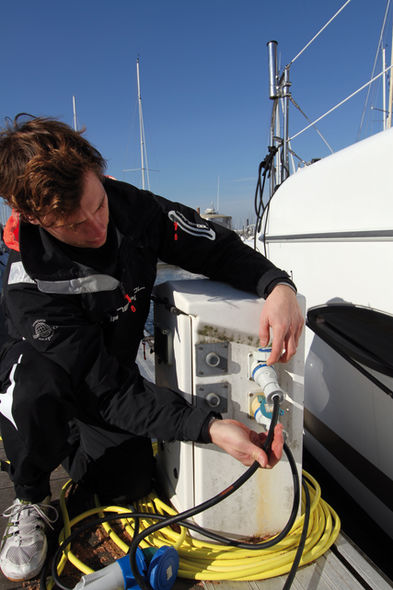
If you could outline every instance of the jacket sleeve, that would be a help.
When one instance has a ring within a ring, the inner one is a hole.
[[[5,286],[5,299],[8,318],[12,325],[12,330],[57,365],[62,389],[61,394],[72,403],[78,412],[88,413],[92,419],[105,422],[139,436],[153,437],[162,440],[191,440],[201,442],[210,442],[205,425],[213,414],[193,407],[176,392],[156,386],[143,380],[135,363],[127,367],[122,365],[106,350],[100,325],[89,322],[86,318],[76,296],[49,295],[39,291],[34,283]]]
[[[159,257],[165,262],[177,265],[192,272],[204,275],[215,280],[226,282],[237,288],[266,297],[277,283],[285,282],[296,288],[287,273],[279,269],[265,257],[245,244],[236,233],[221,226],[201,218],[196,211],[178,203],[171,202],[161,197],[155,196],[160,214],[156,222],[159,228],[159,242],[158,247]]]

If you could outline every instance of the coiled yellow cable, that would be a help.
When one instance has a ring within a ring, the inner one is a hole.
[[[193,538],[183,526],[178,533],[170,527],[163,528],[146,538],[141,545],[142,549],[148,547],[174,546],[178,551],[180,560],[179,577],[198,580],[226,580],[243,581],[260,580],[288,573],[292,565],[301,536],[304,519],[304,513],[296,521],[287,536],[273,547],[259,550],[250,550],[201,541]],[[336,513],[321,497],[320,486],[310,474],[303,472],[311,496],[311,510],[307,536],[300,566],[305,565],[315,560],[328,550],[335,541],[340,531],[340,520]],[[133,518],[121,518],[121,514],[130,511],[126,508],[117,506],[99,506],[80,515],[70,521],[64,497],[70,481],[62,489],[60,504],[64,520],[64,528],[60,535],[60,542],[69,536],[72,526],[93,514],[98,514],[102,516],[104,512],[117,513],[128,534],[132,537],[134,527]],[[177,512],[152,493],[151,495],[135,505],[137,512],[146,512],[146,519],[140,519],[140,531],[154,522],[148,518],[148,514],[157,513],[165,515],[173,515]],[[64,552],[57,569],[60,575],[67,560],[71,561],[83,574],[90,573],[91,569],[77,558],[68,547]],[[128,550],[128,544],[116,535],[107,522],[103,526],[107,533],[125,554]],[[304,496],[302,502],[302,512],[304,512]]]

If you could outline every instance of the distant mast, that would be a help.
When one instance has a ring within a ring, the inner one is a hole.
[[[145,190],[147,184],[147,189],[150,190],[150,183],[148,162],[144,128],[143,115],[141,93],[140,77],[139,62],[139,56],[136,63],[137,77],[137,93],[139,116],[140,144],[141,168],[125,169],[124,168],[123,172],[132,172],[141,171],[141,179],[142,189]]]
[[[392,73],[392,69],[391,69],[389,74],[390,78],[389,92],[388,105],[388,113],[386,125],[387,129],[391,128],[392,124],[392,112],[393,94]],[[392,68],[393,64],[393,27],[392,30],[392,41],[391,54],[390,65]]]
[[[141,164],[142,188],[144,191],[145,187],[145,173],[146,171],[147,186],[150,191],[150,183],[149,179],[147,157],[145,137],[143,118],[142,104],[140,83],[139,64],[139,58],[138,56],[136,65],[137,71],[137,84],[138,100],[139,118],[140,140]]]
[[[76,105],[76,98],[73,94],[72,100],[73,108],[73,126],[75,131],[77,131],[77,122]]]

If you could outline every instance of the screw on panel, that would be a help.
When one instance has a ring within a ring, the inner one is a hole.
[[[210,352],[206,355],[205,360],[207,365],[211,367],[218,367],[220,364],[220,358],[218,354],[214,352]]]
[[[221,403],[221,399],[219,395],[213,392],[211,392],[206,395],[206,398],[205,398],[209,406],[210,406],[213,408],[217,408]]]

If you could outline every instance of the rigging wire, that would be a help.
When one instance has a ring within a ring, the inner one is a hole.
[[[344,4],[333,16],[307,44],[305,46],[289,63],[286,67],[288,67],[294,63],[302,54],[317,38],[331,23],[341,12],[351,1],[352,0],[347,0]]]
[[[278,147],[274,145],[269,147],[269,152],[264,161],[259,164],[258,177],[254,198],[254,208],[256,216],[256,221],[253,239],[253,246],[256,251],[257,234],[261,231],[262,223],[264,217],[264,227],[262,233],[262,238],[265,256],[267,255],[266,248],[266,232],[270,202],[278,186],[273,187],[271,194],[266,203],[263,202],[263,195],[266,179],[266,175],[274,179],[274,156],[282,145],[284,140],[280,137],[281,145]],[[316,126],[316,123],[322,119],[361,90],[359,90],[337,105],[332,109],[318,119],[310,123],[300,132],[286,140],[287,146],[290,146],[290,141],[311,127],[313,127],[331,153],[334,153],[333,149]],[[347,0],[341,7],[317,33],[289,63],[284,69],[288,69],[317,38],[337,17],[352,0]],[[289,93],[289,98],[293,105],[297,108],[308,122],[310,119],[299,106]],[[272,111],[272,119],[271,126],[273,129],[278,100],[276,98]],[[289,150],[292,157],[295,153]],[[279,138],[273,137],[274,142]],[[285,163],[281,161],[281,167]]]
[[[329,150],[333,155],[334,151],[328,142],[324,137],[317,127],[314,124],[313,126],[315,130]],[[293,98],[292,93],[290,96],[290,100],[292,103],[299,111],[304,117],[307,121],[310,121],[310,119],[301,108]]]
[[[264,173],[262,182],[261,175],[261,167],[265,163],[261,163],[259,168],[258,179],[255,195],[254,204],[255,202],[255,211],[257,218],[254,235],[254,249],[256,249],[256,239],[258,228],[260,229],[262,219],[264,212],[268,207],[268,203],[264,206],[262,199],[263,191],[266,179],[267,169]],[[289,70],[290,67],[303,53],[337,17],[352,0],[347,0],[341,7],[325,24],[292,60],[285,66],[285,70]],[[314,127],[316,131],[332,154],[333,150],[327,141],[316,127],[315,124],[318,120],[309,124],[301,133],[310,127]],[[310,120],[295,101],[289,92],[289,98],[294,105],[308,121]],[[269,172],[269,176],[272,177],[273,173],[273,164],[271,164]],[[286,139],[286,144],[290,145],[290,141],[298,135]],[[285,164],[282,160],[282,153],[281,155],[281,166],[285,166]],[[277,104],[273,108],[272,112],[275,113]],[[272,114],[272,127],[274,115]],[[290,150],[291,156],[293,156],[292,150]],[[268,147],[270,152],[272,146]],[[283,79],[281,77],[280,86]],[[289,170],[287,170],[288,174],[289,176]],[[259,197],[259,204],[258,201],[258,195]]]
[[[376,53],[372,70],[371,77],[373,77],[375,72],[377,62],[382,42],[383,34],[385,29],[386,23],[387,18],[391,2],[391,0],[387,0],[387,4],[386,6],[384,18],[378,43]],[[364,105],[358,132],[357,140],[359,140],[362,129],[364,123],[365,115],[369,99],[371,87],[369,85]]]
[[[336,105],[330,109],[324,114],[319,117],[300,131],[295,134],[287,140],[290,141],[297,137],[313,126],[342,105],[365,88],[370,85],[384,74],[393,67],[393,65],[390,65],[377,75],[368,82],[363,85],[357,90],[352,93],[346,98]]]
[[[381,76],[391,69],[392,65],[384,69],[381,73],[374,77],[378,55],[380,48],[388,14],[390,8],[391,0],[387,0],[387,3],[379,40],[371,76],[369,82],[360,87],[358,90],[351,94],[345,99],[329,110],[296,134],[289,138],[288,142],[297,137],[311,127],[314,127],[332,154],[333,150],[315,126],[315,124],[341,106],[366,87],[368,87],[368,91],[366,97],[357,138],[359,138],[364,122],[365,114],[370,95],[371,88],[371,84]],[[290,67],[303,53],[317,38],[333,21],[344,9],[350,2],[352,0],[347,0],[335,14],[329,20],[290,62],[286,67]],[[309,119],[294,102],[292,97],[289,97],[293,103],[308,120]]]

